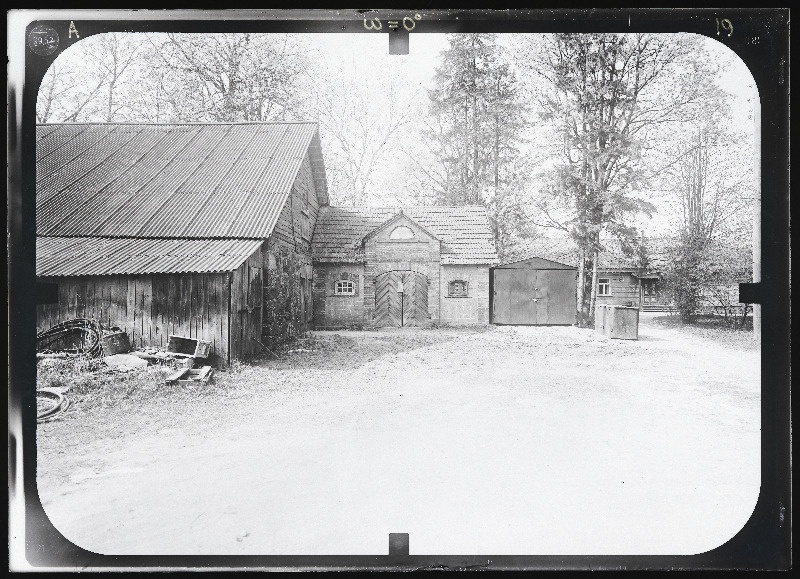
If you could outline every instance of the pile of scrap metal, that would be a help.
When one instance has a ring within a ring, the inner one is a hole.
[[[42,388],[36,390],[37,414],[37,423],[46,422],[54,419],[66,410],[71,404],[70,400],[64,396],[60,389],[50,388]]]
[[[102,357],[102,361],[113,371],[124,372],[145,368],[152,364],[167,365],[190,371],[200,365],[200,372],[183,374],[184,381],[190,379],[207,384],[213,373],[211,367],[203,364],[210,354],[212,342],[176,335],[169,335],[167,348],[163,349],[149,347],[133,349],[127,333],[116,327],[107,327],[95,320],[87,319],[72,319],[37,334],[38,358],[63,358],[77,356]],[[167,383],[175,383],[169,379]]]
[[[95,320],[79,318],[65,321],[37,334],[37,350],[40,357],[65,357],[69,355],[88,355],[92,357],[98,357],[102,355],[101,339],[104,334],[111,330],[107,329]]]

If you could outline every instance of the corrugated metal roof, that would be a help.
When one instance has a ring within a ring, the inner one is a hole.
[[[442,241],[441,264],[497,264],[497,255],[491,230],[485,208],[478,206],[445,207],[441,206],[402,208],[403,213],[436,236]],[[312,242],[312,252],[314,260],[324,262],[352,262],[363,261],[362,239],[400,212],[401,208],[379,208],[359,207],[355,208],[323,207],[320,211]]]
[[[271,234],[304,159],[308,154],[317,174],[322,166],[316,123],[160,124],[101,124],[37,125],[37,234],[51,236],[238,238],[266,238]],[[320,203],[327,203],[327,192],[316,177]]]
[[[233,271],[259,249],[263,240],[239,240],[235,239],[215,240],[71,237],[37,237],[37,276],[72,276],[170,273],[201,273]]]

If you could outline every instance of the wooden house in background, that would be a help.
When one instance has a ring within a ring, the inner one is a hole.
[[[170,333],[211,341],[213,361],[224,364],[259,353],[263,344],[281,340],[308,329],[312,315],[311,280],[311,240],[319,209],[328,204],[326,178],[317,128],[315,123],[147,124],[88,124],[37,125],[37,226],[36,269],[40,296],[47,296],[37,307],[37,332],[72,317],[92,318],[127,331],[134,346],[165,346]]]
[[[598,264],[597,305],[620,305],[636,307],[643,311],[663,311],[670,308],[669,298],[663,290],[662,275],[665,258],[664,250],[666,239],[647,239],[648,261],[644,265],[638,255],[625,253],[617,240],[603,240],[604,251],[600,253]],[[564,264],[577,270],[578,254],[576,244],[570,238],[538,238],[527,243],[523,254]]]

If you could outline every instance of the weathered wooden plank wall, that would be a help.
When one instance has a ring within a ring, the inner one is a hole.
[[[231,283],[230,333],[232,359],[245,359],[258,354],[261,350],[260,340],[262,331],[263,301],[263,272],[264,266],[262,252],[258,251],[254,254],[232,274]]]
[[[639,279],[635,277],[629,272],[604,272],[598,272],[598,279],[609,279],[610,285],[610,296],[597,296],[597,304],[611,304],[623,305],[629,302],[639,305],[640,299],[640,288]]]
[[[40,278],[42,282],[58,284],[58,303],[37,305],[37,333],[71,318],[91,318],[109,326],[117,326],[127,332],[134,347],[147,346],[166,347],[169,333],[211,341],[215,363],[228,362],[228,273],[191,274],[163,274],[128,276],[107,276]]]

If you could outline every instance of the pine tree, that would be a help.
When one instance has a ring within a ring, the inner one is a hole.
[[[434,76],[434,87],[429,93],[433,126],[426,136],[438,168],[430,184],[435,190],[433,202],[440,205],[483,205],[488,208],[497,245],[502,257],[512,237],[526,234],[527,220],[519,197],[525,181],[519,165],[519,148],[526,123],[526,110],[521,98],[519,84],[508,59],[493,34],[453,34],[448,37],[450,47],[442,53],[442,61]]]

